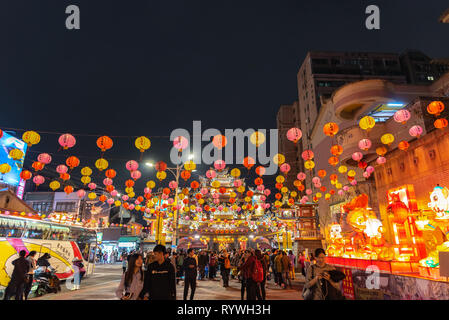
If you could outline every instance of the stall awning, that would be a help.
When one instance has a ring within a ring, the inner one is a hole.
[[[139,237],[133,236],[124,236],[119,238],[119,242],[137,242],[139,241]]]

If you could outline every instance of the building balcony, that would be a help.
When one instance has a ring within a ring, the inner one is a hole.
[[[299,240],[316,239],[321,239],[321,233],[316,230],[297,230],[294,235],[295,240]]]

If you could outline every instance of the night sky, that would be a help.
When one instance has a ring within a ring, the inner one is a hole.
[[[114,138],[115,146],[104,155],[121,175],[117,182],[123,186],[125,178],[124,160],[140,158],[132,137],[143,135],[151,137],[153,145],[143,158],[154,160],[167,159],[171,141],[153,136],[168,136],[174,128],[192,129],[192,120],[202,120],[204,128],[276,128],[276,114],[280,104],[290,104],[298,98],[296,74],[307,52],[312,50],[400,52],[408,48],[420,50],[434,58],[449,57],[448,26],[439,23],[438,18],[448,5],[447,0],[411,1],[296,0],[268,1],[263,0],[225,1],[210,0],[178,1],[46,0],[30,1],[2,0],[0,4],[0,103],[1,109],[0,128],[15,128],[39,131],[43,141],[28,152],[25,167],[29,167],[39,152],[49,152],[55,155],[53,164],[62,163],[68,155],[79,155],[83,165],[91,165],[101,155],[95,144],[96,137],[103,135],[130,137]],[[365,28],[365,7],[375,3],[381,8],[381,31],[370,31]],[[71,4],[79,5],[81,12],[81,30],[66,30],[65,25],[65,7]],[[77,146],[69,151],[58,151],[57,134],[44,134],[45,131],[75,134],[78,140]],[[153,171],[143,169],[143,183]],[[21,137],[23,130],[15,132]]]

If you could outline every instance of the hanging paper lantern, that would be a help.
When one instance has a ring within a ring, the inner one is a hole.
[[[255,160],[251,157],[247,156],[249,157],[245,157],[243,161],[243,165],[249,170],[255,165]]]
[[[100,171],[102,171],[108,168],[108,164],[109,165],[107,160],[103,158],[99,158],[101,159],[98,159],[95,163],[96,168]]]
[[[183,170],[181,173],[181,178],[186,181],[191,177],[191,175],[190,171]]]
[[[338,168],[339,173],[343,174],[343,173],[347,172],[347,167],[343,165]]]
[[[382,134],[381,141],[382,143],[387,145],[391,145],[394,141],[394,136],[392,134],[388,133],[383,135]]]
[[[310,160],[306,160],[308,161],[305,161],[304,165],[307,170],[312,170],[315,166],[315,165],[314,161]]]
[[[358,147],[362,150],[366,151],[371,148],[372,144],[372,142],[368,139],[361,139],[358,144]]]
[[[320,178],[318,177],[313,177],[312,180],[313,183],[316,184],[320,183]]]
[[[0,140],[3,136],[3,132],[0,128]]]
[[[240,170],[237,168],[235,168],[231,170],[231,176],[235,178],[238,178],[241,174]]]
[[[293,142],[296,143],[301,139],[302,135],[302,131],[298,128],[292,128],[288,130],[286,135],[288,140]]]
[[[35,171],[39,171],[43,169],[44,168],[44,164],[37,161],[36,161],[34,162],[33,162],[32,166]]]
[[[142,137],[138,137],[135,141],[135,145],[138,150],[142,153],[148,149],[149,149],[151,145],[151,140],[144,136],[140,136]]]
[[[339,145],[333,145],[330,150],[331,154],[335,156],[338,156],[342,154],[343,152],[343,147]]]
[[[349,170],[348,173],[348,177],[355,177],[356,173],[354,170]]]
[[[215,147],[220,150],[221,149],[225,147],[227,143],[227,140],[225,136],[223,135],[217,135],[213,137],[213,141],[212,142]]]
[[[114,204],[116,207],[120,207],[121,205],[121,201],[117,200],[114,202]]]
[[[219,171],[222,171],[226,166],[226,165],[225,161],[224,161],[220,159],[214,162],[214,168]]]
[[[72,193],[74,190],[75,189],[71,186],[69,185],[64,188],[64,192],[68,195]]]
[[[302,181],[306,179],[306,174],[304,172],[300,172],[299,174],[298,172],[297,179],[301,181]]]
[[[94,183],[89,183],[88,186],[90,190],[92,190],[96,189],[97,185]]]
[[[220,186],[220,182],[217,180],[216,180],[212,182],[211,185],[213,188],[219,188]]]
[[[106,186],[111,185],[113,184],[113,180],[109,178],[105,178],[103,181],[103,184]]]
[[[88,167],[85,167],[81,169],[81,174],[84,176],[90,176],[92,173],[92,169]]]
[[[386,164],[386,158],[384,157],[380,157],[382,156],[378,157],[376,161],[378,163],[376,164],[383,165],[385,162]]]
[[[91,182],[91,178],[88,176],[82,176],[81,181],[84,185],[85,185]]]
[[[76,144],[76,140],[72,135],[67,133],[60,136],[58,140],[59,144],[66,150],[66,149],[71,148]]]
[[[276,181],[277,183],[282,184],[285,180],[284,176],[279,175],[279,176],[276,177]]]
[[[184,169],[188,171],[192,171],[196,169],[196,164],[191,160],[187,161],[184,165]]]
[[[151,180],[147,182],[146,185],[149,189],[153,189],[155,186],[156,185],[154,181]]]
[[[374,171],[375,170],[374,167],[370,166],[366,167],[366,172],[369,172],[367,173],[372,174]]]
[[[108,169],[107,171],[106,169],[105,176],[108,178],[112,179],[116,177],[116,171],[113,169]]]
[[[363,154],[360,152],[355,152],[352,154],[352,158],[353,160],[358,162],[359,161],[363,158]]]
[[[320,178],[324,178],[326,176],[327,172],[324,170],[322,169],[318,171],[318,175]]]
[[[79,198],[83,198],[86,194],[85,190],[81,189],[77,191],[77,194]]]
[[[441,118],[436,120],[435,120],[434,124],[435,128],[439,129],[443,129],[447,127],[448,125],[448,120],[444,119],[445,118]]]
[[[305,161],[312,160],[314,158],[314,154],[312,150],[304,150],[306,151],[302,152],[302,157],[304,160]]]
[[[24,156],[24,152],[19,149],[11,149],[9,153],[9,157],[14,160],[16,161],[22,159]]]
[[[399,141],[398,148],[403,151],[407,151],[407,150],[409,147],[409,143],[406,141],[401,141],[400,143]]]
[[[30,179],[31,179],[32,175],[32,173],[31,172],[27,170],[23,170],[20,174],[20,178],[26,181]]]
[[[128,171],[132,172],[138,169],[139,168],[139,164],[135,161],[133,160],[131,160],[127,162],[125,166]]]
[[[264,191],[264,195],[267,196],[268,196],[272,193],[271,192],[269,189],[265,189]]]
[[[376,148],[376,153],[380,156],[384,156],[387,152],[387,148],[383,146]]]
[[[423,129],[422,127],[418,125],[416,125],[412,126],[409,130],[409,133],[411,136],[419,138],[422,133],[423,133]]]
[[[258,166],[255,171],[257,175],[261,176],[260,177],[264,175],[266,171],[266,169],[264,167],[260,166]]]
[[[99,198],[100,201],[103,202],[107,201],[107,196],[105,195],[101,195]],[[92,200],[95,199],[97,195],[95,193],[91,193],[87,196]],[[110,200],[113,201],[113,199]]]
[[[434,101],[430,103],[427,108],[428,113],[437,117],[444,111],[445,107],[442,101]]]
[[[61,172],[60,177],[63,181],[66,181],[70,179],[70,174],[66,173],[62,173]]]
[[[359,125],[362,130],[366,130],[368,131],[372,129],[375,125],[375,120],[373,117],[369,116],[365,116],[359,121]]]
[[[278,165],[280,166],[281,165],[285,162],[285,156],[281,154],[276,154],[273,158],[273,162]]]
[[[52,181],[52,183],[51,181],[49,185],[50,189],[52,189],[54,191],[60,188],[60,183],[57,181]]]
[[[411,115],[409,111],[405,109],[401,109],[403,110],[397,110],[393,117],[394,121],[398,123],[405,124],[411,117]]]
[[[339,126],[335,123],[331,122],[324,125],[323,130],[324,134],[330,137],[332,137],[336,134],[337,134],[339,130]]]
[[[51,163],[52,159],[52,158],[49,154],[45,153],[41,153],[43,154],[39,154],[39,156],[37,158],[38,162],[42,163],[43,164],[47,164]]]
[[[112,185],[108,185],[107,187],[106,185],[106,189],[105,187],[106,191],[108,191],[110,194],[113,190],[114,192],[115,187]]]
[[[338,164],[339,160],[337,157],[333,156],[329,158],[328,161],[330,165],[335,166]]]
[[[233,185],[234,183],[234,186],[238,188],[241,187],[243,182],[241,181],[243,180],[237,180],[239,179],[235,180],[234,179]]]
[[[129,188],[133,187],[135,184],[135,182],[133,180],[129,179],[127,181],[126,179],[125,185]]]
[[[173,141],[173,145],[175,149],[179,150],[183,150],[187,148],[188,144],[188,139],[183,136],[177,136]]]
[[[265,136],[262,132],[256,131],[250,136],[250,142],[256,146],[257,147],[258,147],[265,142]]]
[[[169,183],[169,187],[170,189],[174,189],[177,188],[178,184],[177,185],[176,181],[170,181]]]
[[[40,135],[37,132],[33,131],[26,131],[22,136],[22,140],[26,143],[27,143],[29,147],[30,147],[39,143],[41,138],[40,139]]]
[[[113,144],[113,140],[110,137],[106,136],[102,136],[97,139],[97,143],[98,149],[99,147],[101,151],[104,152],[112,148]]]
[[[351,181],[350,184],[354,186],[357,185],[357,181],[355,179]]]
[[[367,166],[368,165],[366,161],[361,161],[358,163],[358,167],[362,169],[365,169]]]
[[[66,173],[67,173],[68,169],[65,165],[58,165],[56,169],[57,173],[61,174]]]
[[[335,174],[331,174],[329,178],[330,178],[331,181],[336,181],[338,178],[339,177]]]
[[[198,189],[200,185],[199,184],[197,181],[193,181],[192,183],[191,181],[191,188],[194,189]]]
[[[33,182],[38,186],[44,183],[45,182],[45,178],[39,175],[38,175],[33,178]]]
[[[141,178],[141,172],[138,170],[131,172],[131,175],[132,179],[137,180]]]
[[[256,178],[254,181],[255,185],[260,186],[263,184],[263,179],[259,177],[260,178]]]
[[[280,171],[285,174],[289,174],[287,173],[291,170],[291,166],[289,164],[285,163],[280,166]]]
[[[67,157],[66,163],[68,167],[72,170],[76,167],[79,166],[80,162],[80,161],[77,157],[73,156],[72,156],[68,158]]]

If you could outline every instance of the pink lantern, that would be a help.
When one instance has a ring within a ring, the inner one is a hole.
[[[234,186],[238,188],[239,187],[242,185],[242,181],[238,179],[236,180],[234,180]]]
[[[188,145],[188,139],[183,136],[177,136],[173,141],[173,145],[175,149],[182,150],[186,149]]]
[[[343,190],[339,190],[338,193],[339,196],[343,196],[344,195],[344,191]]]
[[[170,189],[174,189],[177,188],[178,185],[177,185],[176,181],[170,181],[169,183],[169,187]]]
[[[41,153],[43,154],[39,154],[39,156],[37,158],[38,162],[45,164],[47,164],[51,163],[52,159],[52,158],[49,154],[45,153]]]
[[[259,191],[263,191],[264,187],[263,185],[259,185],[258,187],[257,185],[257,190]]]
[[[63,148],[64,149],[72,148],[76,143],[76,139],[70,134],[64,134],[60,136],[58,140],[59,143]]]
[[[45,178],[42,176],[40,175],[38,175],[33,178],[33,182],[38,186],[44,183],[45,182]]]
[[[215,178],[217,174],[216,175],[216,171],[212,170],[208,170],[207,172],[206,170],[206,177],[210,179],[214,179]]]
[[[361,139],[358,144],[359,148],[362,150],[366,151],[371,148],[372,144],[372,142],[368,139]]]
[[[144,187],[144,193],[146,194],[151,193],[152,190],[150,188],[146,187],[145,189]]]
[[[186,215],[185,220],[190,220],[190,218],[191,217],[187,216]]]
[[[150,208],[146,208],[145,211],[145,213],[150,214],[151,213],[151,209]]]
[[[110,192],[111,196],[116,197],[118,194],[117,190],[114,190]]]
[[[164,200],[167,200],[168,199],[168,195],[166,194],[162,194],[161,198]]]
[[[307,196],[303,196],[302,200],[303,198],[306,202],[310,200],[309,199]]]
[[[261,196],[261,200],[264,201],[266,201],[266,196]]]
[[[219,199],[215,199],[213,200],[214,204],[219,204],[220,203]]]
[[[313,177],[312,180],[313,183],[316,184],[320,182],[321,181],[319,177]]]
[[[298,172],[297,179],[301,181],[302,181],[306,179],[306,174],[304,172],[300,172],[299,174]]]
[[[132,172],[133,171],[137,170],[139,168],[139,164],[135,161],[133,160],[131,160],[126,163],[126,168],[127,170]]]
[[[411,115],[409,111],[404,109],[400,110],[398,110],[394,115],[393,117],[396,122],[404,124],[411,118]]]
[[[302,204],[306,204],[306,200],[305,199],[301,199],[300,202]]]
[[[369,166],[364,170],[370,174],[372,174],[374,171],[375,170],[374,167],[370,166]]]
[[[386,158],[384,157],[378,157],[376,161],[378,163],[376,164],[382,165],[386,163]]]
[[[173,204],[174,200],[173,198],[170,198],[166,201],[168,201],[168,204],[171,204],[169,205]]]
[[[123,195],[122,198],[123,201],[127,201],[129,198],[129,196],[127,195]]]
[[[352,159],[358,162],[363,158],[363,154],[360,152],[354,152],[352,155]]]
[[[56,171],[60,174],[62,174],[67,173],[68,169],[67,166],[63,165],[58,165],[56,169]]]
[[[306,194],[308,195],[310,195],[314,192],[310,189],[306,189]]]
[[[136,171],[132,171],[131,174],[131,178],[135,180],[139,179],[140,177],[141,179],[141,175],[142,175],[140,171],[138,170],[134,170]]]
[[[85,190],[81,189],[77,191],[77,194],[79,198],[83,198],[84,197],[86,193]]]
[[[212,193],[212,197],[215,199],[219,199],[219,194],[218,193],[214,193],[213,195]]]
[[[301,139],[302,135],[302,131],[298,128],[292,128],[288,130],[286,135],[288,140],[293,142],[296,143]]]
[[[202,208],[200,207],[196,207],[196,211],[198,212],[202,212]]]
[[[109,178],[105,178],[103,181],[103,184],[106,186],[111,185],[113,184],[113,180]]]
[[[412,126],[409,130],[409,133],[411,136],[419,138],[422,133],[423,133],[423,129],[422,127],[418,125],[416,125]]]
[[[356,181],[355,179],[351,181],[350,184],[353,186],[357,185],[357,179]]]
[[[223,209],[223,206],[220,205],[220,207],[219,205],[217,209],[220,211],[224,210]]]
[[[290,171],[291,167],[289,164],[285,163],[283,163],[280,167],[280,171],[285,174],[286,174]]]
[[[89,183],[88,186],[90,190],[92,190],[96,189],[97,185],[94,183]]]
[[[108,204],[111,205],[114,203],[114,199],[110,198],[108,198],[107,201]]]
[[[226,166],[226,165],[225,161],[224,161],[220,159],[214,162],[214,168],[219,171],[223,170]]]
[[[128,210],[132,210],[136,207],[135,206],[134,204],[130,204],[128,208],[130,209]]]
[[[208,193],[208,189],[206,188],[201,188],[200,191],[202,195],[206,195]]]
[[[349,186],[343,186],[343,189],[346,193],[349,189]]]
[[[316,183],[314,184],[315,188],[320,188],[321,186],[321,182]]]
[[[369,173],[365,171],[364,173],[363,171],[363,177],[367,179],[370,177],[370,173]]]
[[[314,154],[312,150],[306,150],[302,153],[302,157],[305,161],[310,160],[314,158]]]
[[[175,206],[176,211],[177,210],[180,210],[182,207],[183,206],[179,204]]]
[[[269,189],[265,189],[264,191],[264,195],[267,196],[268,196],[272,193],[271,192]]]

